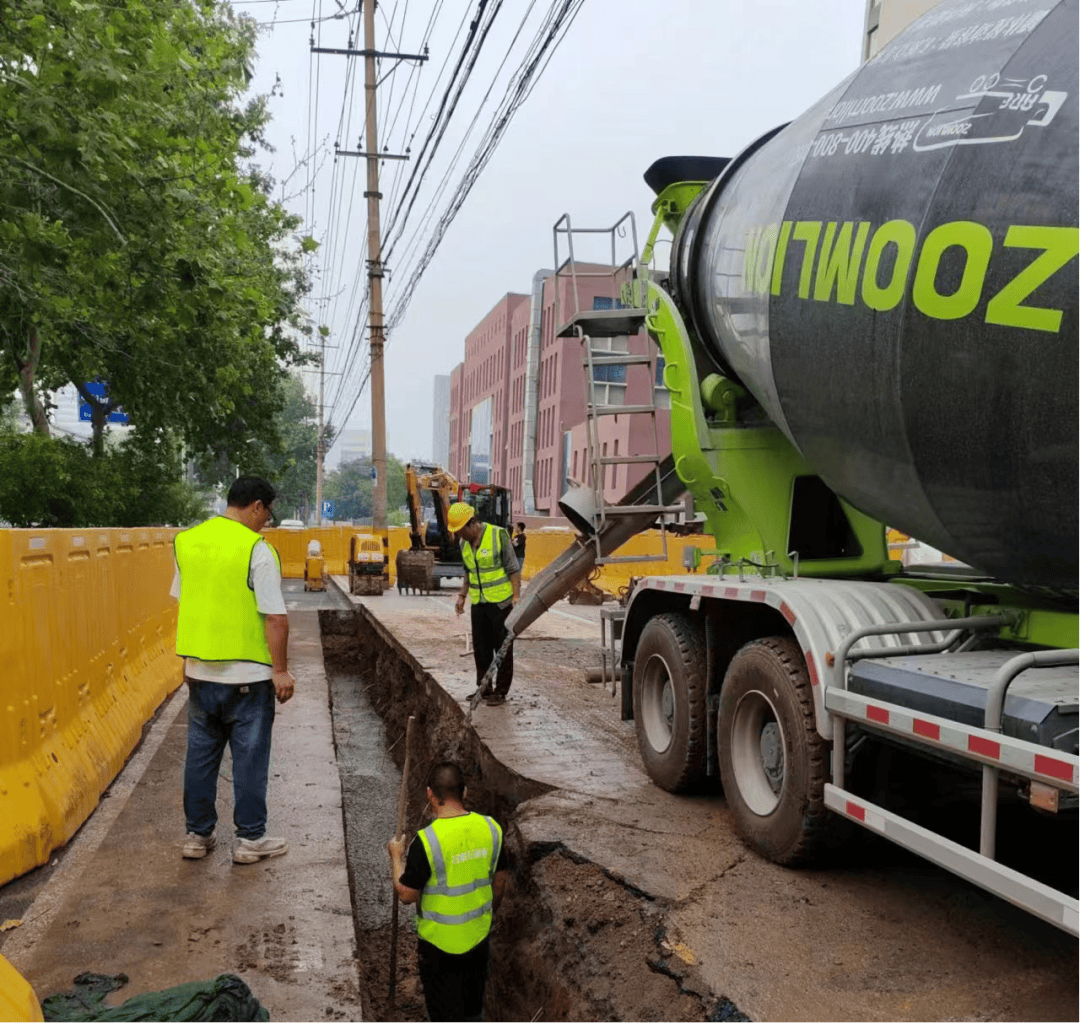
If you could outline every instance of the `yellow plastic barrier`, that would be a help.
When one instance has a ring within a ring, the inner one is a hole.
[[[688,572],[683,563],[683,552],[685,547],[696,547],[709,551],[716,546],[712,537],[701,535],[683,537],[667,534],[667,559],[654,561],[608,563],[601,566],[599,576],[593,581],[596,586],[614,596],[618,596],[620,588],[627,586],[631,577],[654,575],[684,575]],[[530,579],[568,548],[576,535],[569,528],[564,531],[528,531],[523,579]],[[663,538],[659,530],[650,530],[633,537],[613,554],[617,557],[658,555],[663,552]],[[710,559],[705,555],[698,573],[702,572]]]
[[[30,985],[1,954],[0,956],[0,1020],[12,1022],[40,1022],[44,1020],[40,1004]]]
[[[331,527],[311,527],[301,530],[267,529],[263,536],[277,549],[282,565],[282,575],[287,578],[303,578],[308,542],[314,538],[321,542],[326,572],[331,575],[347,575],[349,539],[356,532],[366,532],[364,527],[335,526]],[[632,576],[685,574],[682,550],[689,545],[708,550],[714,547],[713,538],[706,536],[679,537],[668,533],[666,560],[608,564],[603,566],[596,585],[615,596]],[[567,548],[576,535],[568,528],[564,530],[531,530],[528,535],[523,578],[529,580]],[[660,554],[664,548],[660,531],[651,530],[634,537],[615,553],[619,556]],[[398,551],[410,547],[409,529],[403,527],[389,527],[389,566],[392,585],[396,580],[396,556]]]
[[[46,862],[52,850],[65,844],[90,814],[138,741],[144,724],[167,695],[182,682],[182,668],[174,652],[177,603],[168,594],[173,575],[172,538],[176,531],[163,529],[1,530],[0,537],[0,668],[3,674],[0,712],[0,884]]]
[[[370,532],[370,528],[339,525],[328,527],[309,527],[302,530],[293,530],[277,528],[264,530],[263,536],[276,549],[281,560],[283,578],[303,578],[308,543],[312,540],[318,540],[321,544],[326,573],[330,575],[345,575],[348,571],[349,537],[358,532]],[[393,579],[396,551],[402,548],[408,549],[410,545],[408,529],[403,527],[389,527],[389,558],[391,575]]]

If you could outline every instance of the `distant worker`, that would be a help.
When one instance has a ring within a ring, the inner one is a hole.
[[[520,593],[520,567],[507,531],[501,527],[481,522],[467,503],[459,502],[449,506],[447,522],[448,528],[459,540],[466,573],[455,605],[457,614],[463,614],[467,596],[471,602],[471,626],[478,687],[508,633],[505,623]],[[512,647],[501,664],[494,687],[482,697],[487,705],[504,704],[513,678]]]
[[[177,534],[174,543],[177,570],[171,593],[180,600],[175,653],[185,658],[185,680],[189,689],[187,751],[184,779],[184,810],[188,834],[181,855],[192,860],[205,857],[215,846],[216,802],[219,767],[227,743],[231,750],[236,838],[232,861],[243,865],[288,852],[285,839],[266,837],[268,773],[275,698],[283,704],[293,696],[295,680],[287,668],[288,622],[277,553],[259,536],[273,515],[274,488],[261,477],[239,476],[229,489],[226,513]]]
[[[520,567],[523,568],[526,548],[526,526],[524,522],[519,521],[516,525],[516,529],[512,539],[512,545]]]
[[[490,953],[489,938],[493,915],[503,897],[508,865],[501,826],[492,818],[464,809],[466,791],[459,766],[449,762],[434,765],[428,776],[426,795],[434,820],[416,836],[405,855],[405,836],[397,836],[388,843],[392,881],[397,896],[405,903],[419,903],[416,916],[419,970],[429,1021],[480,1021]]]

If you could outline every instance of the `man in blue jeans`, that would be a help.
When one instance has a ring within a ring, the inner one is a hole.
[[[189,689],[187,754],[184,778],[184,808],[187,830],[182,856],[191,859],[203,858],[215,847],[216,799],[219,768],[226,744],[230,747],[233,769],[235,844],[232,861],[244,864],[287,853],[286,840],[266,836],[266,799],[275,696],[282,704],[293,696],[295,682],[287,667],[288,623],[277,554],[259,535],[271,518],[276,491],[260,477],[239,477],[229,489],[226,513],[178,534],[174,543],[177,570],[171,594],[180,599],[176,652],[185,658],[185,680]]]

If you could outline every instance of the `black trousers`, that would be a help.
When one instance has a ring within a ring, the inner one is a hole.
[[[449,954],[423,939],[418,939],[418,965],[429,1021],[480,1021],[483,1009],[484,993],[489,960],[489,938],[485,938],[474,948],[463,954]]]
[[[512,609],[510,601],[504,609],[495,604],[482,602],[471,605],[471,620],[473,645],[478,687],[495,654],[508,634],[505,623]],[[501,665],[494,686],[494,692],[505,695],[511,687],[513,672],[513,648],[511,647]]]

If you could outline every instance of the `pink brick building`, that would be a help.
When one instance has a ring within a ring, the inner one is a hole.
[[[535,415],[530,415],[527,376],[532,296],[513,292],[503,297],[465,339],[465,359],[451,373],[449,470],[459,479],[503,484],[512,490],[514,515],[558,515],[557,502],[566,489],[565,477],[587,481],[585,418],[585,375],[582,344],[575,338],[556,337],[556,331],[572,316],[575,306],[571,278],[548,276],[542,283],[540,340],[536,357]],[[651,417],[627,414],[600,419],[601,451],[608,455],[650,454],[656,450]],[[656,385],[647,366],[603,367],[605,380],[597,382],[598,401],[614,404],[647,404]],[[612,278],[577,278],[577,301],[583,309],[610,308],[613,298]],[[618,500],[646,471],[640,464],[607,466],[604,492],[609,500]],[[670,451],[670,422],[665,410],[656,415],[661,454]],[[536,424],[532,480],[525,464],[529,423]],[[654,344],[643,334],[630,339],[630,352],[648,353]],[[657,405],[666,405],[667,395],[662,389],[655,391]],[[535,509],[527,508],[530,483]],[[607,339],[597,339],[596,346],[608,345]]]

